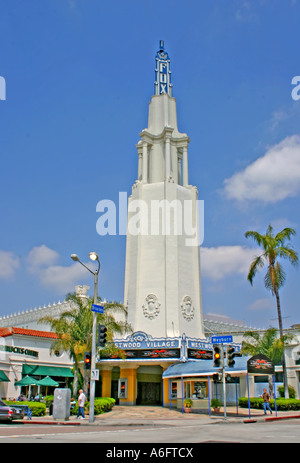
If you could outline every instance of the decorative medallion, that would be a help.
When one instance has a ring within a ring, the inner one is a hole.
[[[181,308],[183,316],[187,321],[191,321],[193,319],[195,310],[193,306],[192,305],[192,300],[190,296],[184,296],[181,304]]]
[[[145,317],[149,318],[151,320],[155,318],[157,316],[160,311],[160,305],[161,305],[158,301],[157,297],[153,294],[149,294],[145,299],[145,304],[141,307],[143,307],[143,312]]]

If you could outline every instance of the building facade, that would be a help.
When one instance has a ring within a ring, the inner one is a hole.
[[[65,387],[73,376],[72,370],[73,364],[68,355],[65,351],[58,351],[51,353],[51,345],[54,339],[57,337],[55,333],[45,331],[15,327],[8,328],[0,328],[0,398],[11,400],[19,398],[21,391],[21,386],[15,384],[27,375],[35,380],[39,380],[49,376],[58,383],[59,387]],[[32,384],[30,388],[23,387],[22,391],[27,398],[29,395],[34,397],[37,392],[45,393],[45,390],[41,391],[39,387]]]
[[[250,330],[248,326],[204,319],[202,311],[200,259],[200,232],[201,226],[197,188],[189,184],[188,154],[189,136],[178,131],[176,101],[172,93],[170,59],[164,48],[164,44],[161,40],[156,57],[154,92],[149,105],[148,116],[148,126],[140,132],[137,146],[137,179],[128,202],[128,222],[125,269],[124,303],[128,311],[128,321],[133,328],[133,333],[124,338],[114,340],[117,347],[124,351],[124,357],[98,357],[96,366],[100,371],[100,379],[96,386],[96,396],[113,397],[122,405],[146,404],[162,404],[166,406],[181,406],[182,398],[191,397],[200,402],[199,408],[205,408],[212,386],[217,391],[218,384],[213,378],[211,335],[215,334],[232,335],[234,348],[238,354],[244,331]],[[43,372],[66,373],[66,377],[53,375],[65,384],[69,373],[72,363],[66,353],[49,354],[54,333],[49,333],[49,325],[40,325],[39,320],[46,315],[57,317],[71,306],[68,301],[58,303],[13,314],[0,318],[0,397],[16,397],[20,390],[13,384],[30,372],[41,377]],[[299,398],[300,347],[298,330],[295,330],[295,341],[286,351],[289,383],[294,386]],[[166,372],[173,364],[194,361],[199,373],[173,378]],[[232,390],[236,391],[237,380],[240,395],[246,395],[245,368],[246,362],[238,361],[238,367],[232,372]],[[89,286],[76,286],[76,293],[86,299]],[[257,395],[260,391],[253,377],[250,382],[250,395]]]

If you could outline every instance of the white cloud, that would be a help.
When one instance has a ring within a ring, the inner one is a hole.
[[[87,278],[87,271],[83,266],[78,263],[74,263],[68,266],[57,265],[57,261],[59,260],[59,254],[45,245],[40,245],[42,246],[35,247],[30,251],[27,258],[28,268],[29,272],[35,275],[45,287],[54,289],[59,292],[64,292],[66,293],[74,290],[74,286]]]
[[[15,274],[15,272],[19,267],[20,265],[19,258],[12,253],[12,252],[0,250],[0,278],[4,279],[8,279],[12,278]]]
[[[40,245],[42,246],[34,247],[29,253],[27,259],[30,268],[34,271],[37,267],[53,265],[58,260],[59,256],[59,254],[55,251],[49,248],[45,245]]]
[[[240,246],[219,246],[221,247],[204,248],[206,247],[201,248],[201,271],[204,276],[215,281],[233,275],[240,274],[246,276],[249,270],[250,265],[254,257],[259,254],[259,249],[247,248]]]
[[[40,274],[40,278],[41,282],[45,287],[49,287],[61,292],[66,292],[74,291],[75,283],[81,283],[83,279],[86,280],[87,276],[87,271],[79,264],[75,263],[69,266],[50,266],[44,269]]]
[[[286,198],[296,196],[300,190],[300,136],[294,135],[286,138],[278,144],[268,149],[264,156],[259,158],[244,170],[235,174],[230,178],[225,180],[224,192],[227,198],[240,201],[249,200],[256,200],[268,203],[275,203]]]

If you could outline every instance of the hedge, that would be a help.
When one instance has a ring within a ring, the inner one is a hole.
[[[17,405],[28,406],[32,411],[32,416],[45,416],[46,412],[46,404],[41,402],[29,401],[15,401],[17,402],[11,401],[6,401],[4,402],[8,405],[17,406]]]
[[[279,398],[277,399],[276,400],[277,410],[285,411],[292,410],[300,410],[300,400],[294,399],[289,399]],[[254,397],[256,398],[251,397],[250,400],[250,408],[259,409],[263,409],[263,399]],[[246,397],[242,397],[240,398],[239,399],[239,406],[242,408],[248,408],[248,398]],[[270,401],[270,405],[271,409],[275,410],[275,399],[271,399]]]
[[[111,410],[115,404],[115,399],[111,398],[104,398],[100,397],[102,398],[95,398],[94,405],[94,414],[97,415],[105,413]],[[71,415],[77,415],[78,411],[78,402],[71,410]],[[85,402],[84,409],[85,413],[89,411],[89,402]]]

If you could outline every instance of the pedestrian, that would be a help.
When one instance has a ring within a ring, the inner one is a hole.
[[[84,410],[84,404],[86,400],[86,397],[82,389],[79,390],[78,405],[78,413],[76,419],[78,419],[81,414],[81,419],[85,419]]]
[[[71,410],[75,407],[76,403],[75,399],[73,398],[71,398],[70,404],[70,408]]]
[[[267,407],[270,412],[272,415],[272,411],[270,405],[270,396],[266,389],[265,388],[262,396],[263,400],[263,403],[264,413],[267,414]]]

